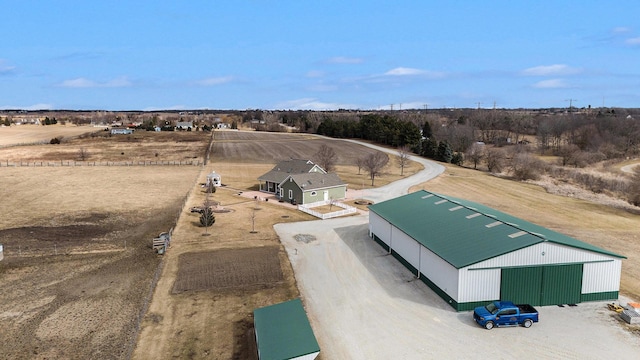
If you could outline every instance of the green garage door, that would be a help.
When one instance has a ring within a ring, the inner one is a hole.
[[[582,272],[583,268],[582,264],[574,264],[570,265],[561,265],[518,268],[510,268],[502,269],[501,290],[501,300],[510,300],[516,303],[529,303],[533,305],[541,305],[572,304],[580,302],[581,294]]]

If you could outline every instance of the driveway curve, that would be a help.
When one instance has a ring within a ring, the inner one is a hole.
[[[600,303],[587,303],[571,308],[547,307],[540,309],[542,321],[529,329],[524,328],[485,330],[476,325],[469,312],[456,312],[424,284],[372,240],[368,236],[368,214],[349,217],[274,225],[275,229],[288,255],[307,314],[321,349],[322,359],[478,359],[540,359],[636,359],[640,351],[640,338],[623,329]],[[368,189],[366,198],[378,203],[407,193],[410,186],[427,181],[443,173],[444,167],[432,161],[415,157],[426,168],[412,176],[379,188]],[[351,140],[341,140],[354,142],[394,155],[394,150]]]

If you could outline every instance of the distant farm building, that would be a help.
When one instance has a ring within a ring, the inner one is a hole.
[[[580,302],[618,299],[622,256],[586,243],[474,202],[423,191],[419,191],[369,206],[369,235],[457,311],[469,310],[493,300],[508,300],[535,305],[575,304]]]
[[[320,349],[300,299],[296,299],[262,308],[254,310],[254,320],[255,334],[258,352],[258,359],[263,360],[282,360],[286,359],[313,360],[318,356]]]
[[[274,194],[281,200],[299,204],[305,204],[335,199],[342,199],[346,197],[346,191],[347,185],[335,174],[326,172],[321,167],[309,160],[297,159],[290,159],[278,163],[273,169],[259,177],[260,187],[260,191]]]
[[[112,128],[110,133],[113,135],[123,135],[132,134],[134,130],[133,129],[123,128]]]
[[[193,122],[177,122],[176,126],[176,130],[186,130],[188,131],[193,130]]]

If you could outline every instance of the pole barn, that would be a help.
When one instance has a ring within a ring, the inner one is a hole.
[[[459,311],[469,310],[495,300],[508,300],[535,305],[575,304],[586,301],[613,300],[618,298],[622,261],[625,257],[498,211],[477,203],[424,191],[419,191],[370,206],[369,219],[370,236],[455,309]]]

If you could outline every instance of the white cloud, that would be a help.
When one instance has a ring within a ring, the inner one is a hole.
[[[553,64],[555,65],[539,66],[528,68],[522,71],[522,74],[526,76],[547,76],[568,75],[580,73],[582,69],[574,68],[564,64]]]
[[[99,82],[91,80],[86,78],[81,77],[74,79],[66,80],[57,85],[61,87],[72,88],[106,88],[127,87],[133,84],[125,77],[120,77],[104,82]]]
[[[336,64],[360,64],[364,62],[364,59],[360,58],[340,57],[333,57],[326,60],[327,63]]]
[[[306,73],[306,77],[311,78],[317,78],[322,77],[326,74],[324,72],[316,70],[312,70]]]
[[[213,86],[228,83],[234,80],[235,79],[231,76],[226,76],[222,77],[216,77],[208,78],[197,81],[196,82],[197,85],[204,86]]]
[[[28,106],[0,106],[0,109],[5,110],[17,110],[15,109],[24,110],[34,111],[37,110],[50,110],[54,109],[52,104],[38,103],[40,104],[36,104]]]
[[[281,103],[276,106],[277,109],[300,110],[326,110],[349,109],[357,109],[358,106],[351,104],[327,103],[318,101],[314,98],[303,98],[299,99],[286,101]]]
[[[566,82],[565,80],[561,79],[551,79],[547,80],[540,81],[532,85],[532,87],[536,88],[545,89],[562,88],[566,88],[570,87]]]
[[[636,37],[634,38],[630,38],[625,41],[626,44],[633,45],[640,45],[640,37]]]
[[[389,76],[423,76],[431,78],[441,78],[445,76],[445,73],[425,70],[412,68],[402,67],[397,67],[386,72],[384,75]]]
[[[17,68],[14,66],[8,65],[5,60],[1,59],[0,60],[0,75],[2,74],[6,74],[11,73]]]
[[[612,32],[617,34],[624,33],[628,33],[632,31],[633,30],[629,27],[626,27],[620,26],[612,29]]]

